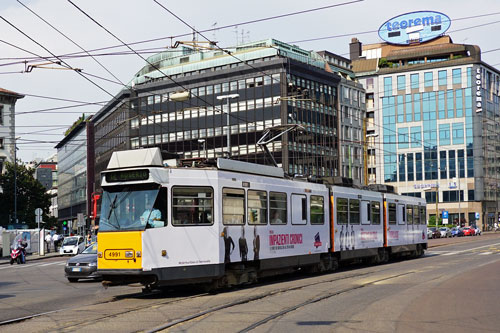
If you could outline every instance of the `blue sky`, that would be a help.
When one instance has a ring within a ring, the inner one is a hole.
[[[352,37],[356,37],[364,43],[380,42],[377,33],[360,34],[366,31],[377,30],[382,23],[394,16],[416,10],[432,10],[442,12],[455,19],[484,14],[500,12],[500,1],[496,0],[421,0],[417,1],[395,0],[365,0],[365,1],[300,15],[206,33],[207,38],[218,40],[221,47],[231,46],[242,40],[249,41],[263,40],[270,37],[287,42],[335,35],[352,34],[347,36],[297,44],[306,50],[327,50],[348,57],[348,45]],[[187,27],[151,0],[72,0],[80,7],[127,43],[152,39],[190,32]],[[157,0],[197,29],[205,29],[318,7],[332,5],[343,1],[316,0],[305,2],[284,0],[266,1],[262,0],[246,1],[223,0],[213,1],[174,1]],[[44,69],[35,69],[30,73],[0,74],[0,87],[25,94],[38,95],[89,102],[108,101],[110,96],[72,71]],[[25,161],[48,156],[54,152],[55,143],[32,143],[23,140],[60,141],[66,128],[83,112],[90,113],[98,111],[98,106],[87,106],[69,109],[64,113],[19,114],[16,118],[16,134],[21,136],[19,156]],[[20,0],[26,5],[86,49],[94,49],[120,44],[83,15],[66,0]],[[77,47],[69,42],[14,0],[0,0],[0,15],[57,55],[80,51]],[[484,51],[500,48],[500,40],[495,36],[500,29],[500,14],[480,18],[459,20],[451,23],[450,34],[455,43],[477,44]],[[142,59],[135,55],[119,56],[105,56],[98,58],[108,70],[123,82],[128,82],[143,65]],[[1,40],[15,45],[31,52],[46,56],[47,52],[4,22],[0,21]],[[0,42],[0,73],[24,71],[24,64],[5,65],[9,63],[26,59],[32,55]],[[17,102],[16,113],[66,106],[72,103],[27,96]],[[67,60],[73,68],[81,68],[86,72],[113,80],[112,76],[89,58]],[[101,87],[114,95],[122,88],[119,84],[92,78]],[[500,50],[483,54],[483,60],[492,65],[500,64]],[[162,48],[170,45],[170,40],[165,40],[137,45],[133,48]],[[455,32],[453,31],[492,22],[496,23]],[[23,126],[41,126],[36,128]],[[32,133],[42,130],[47,132]]]

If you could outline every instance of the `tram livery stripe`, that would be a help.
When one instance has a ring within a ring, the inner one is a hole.
[[[335,230],[334,219],[334,199],[333,195],[331,196],[330,197],[330,228],[331,246],[331,252],[335,252],[334,241]]]

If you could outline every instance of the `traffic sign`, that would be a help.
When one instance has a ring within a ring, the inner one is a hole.
[[[41,216],[43,214],[43,210],[40,208],[36,208],[35,211],[35,215],[37,216]]]
[[[480,219],[480,214],[481,213],[477,212],[475,214],[475,219],[478,220]]]
[[[442,214],[442,218],[444,219],[448,219],[449,217],[449,212],[447,211],[443,211]]]

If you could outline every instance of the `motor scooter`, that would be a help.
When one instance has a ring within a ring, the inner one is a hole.
[[[11,252],[10,256],[11,256],[10,262],[11,266],[14,262],[17,262],[17,264],[22,264],[26,263],[25,256],[25,251],[24,247],[20,244],[16,244],[15,246],[11,248]]]

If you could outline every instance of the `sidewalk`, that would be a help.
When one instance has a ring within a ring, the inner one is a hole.
[[[49,252],[51,253],[47,253],[43,256],[40,256],[38,253],[28,254],[26,258],[26,262],[28,263],[32,261],[40,260],[50,258],[56,257],[60,257],[64,256],[62,255],[58,252]],[[10,264],[10,256],[6,256],[8,257],[0,257],[0,265],[9,264]]]

